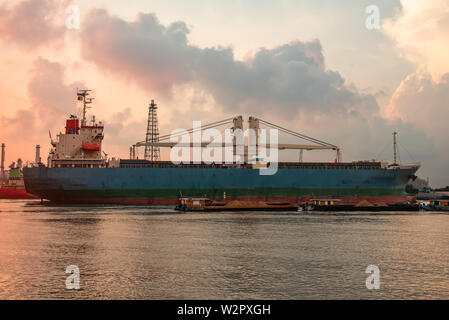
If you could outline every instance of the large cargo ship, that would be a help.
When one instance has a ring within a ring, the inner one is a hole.
[[[102,156],[103,123],[96,123],[94,117],[88,125],[84,112],[82,120],[73,116],[67,120],[65,134],[59,134],[57,140],[51,142],[53,147],[50,153],[47,166],[42,165],[24,169],[26,191],[40,198],[58,202],[116,204],[177,204],[179,196],[205,197],[222,201],[242,200],[261,201],[279,201],[297,203],[320,198],[338,198],[342,203],[353,204],[365,200],[374,203],[386,203],[415,202],[416,198],[405,193],[405,187],[419,168],[419,164],[403,165],[374,161],[341,162],[337,161],[325,163],[289,162],[279,162],[277,172],[273,175],[261,175],[257,164],[247,162],[236,164],[175,164],[169,161],[126,159],[108,160]],[[84,91],[78,94],[86,103],[88,92]],[[163,143],[149,142],[147,146],[159,146]],[[307,146],[299,147],[309,150]]]

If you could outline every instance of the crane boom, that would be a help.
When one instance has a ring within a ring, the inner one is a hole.
[[[192,128],[184,132],[176,133],[173,135],[165,135],[160,137],[159,142],[149,142],[141,141],[133,145],[133,148],[147,146],[167,148],[179,147],[182,148],[195,148],[202,147],[217,148],[236,147],[236,143],[235,138],[232,144],[224,143],[206,142],[194,143],[162,142],[171,138],[193,133],[199,131],[217,127],[230,123],[234,123],[233,129],[238,128],[243,129],[241,124],[242,120],[242,115],[210,123],[198,128]],[[250,128],[255,129],[258,133],[259,126],[259,122],[264,125],[303,140],[315,144],[278,144],[274,146],[268,144],[263,147],[269,149],[276,148],[280,150],[332,150],[336,151],[336,162],[341,162],[341,149],[337,146],[321,140],[296,132],[264,120],[254,117],[250,117],[249,122]],[[261,147],[258,143],[258,136],[256,136],[256,148]],[[245,146],[245,150],[250,147]]]
[[[182,147],[191,148],[200,147],[221,148],[235,146],[235,144],[217,143],[212,142],[190,143],[165,142],[164,142],[140,142],[136,144],[135,143],[135,147],[149,146],[162,147],[172,148],[176,146],[177,147]],[[303,150],[336,150],[339,148],[335,146],[309,145],[294,144],[276,144],[277,149],[282,150],[290,149]],[[268,149],[273,147],[269,143],[265,147]]]

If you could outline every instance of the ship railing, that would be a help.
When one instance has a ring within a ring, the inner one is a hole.
[[[222,169],[230,168],[234,169],[239,168],[253,168],[253,164],[244,163],[246,164],[223,164],[215,163],[209,164],[203,163],[199,164],[185,163],[175,164],[169,161],[154,161],[154,162],[143,160],[122,160],[120,163],[120,167],[125,168],[206,168],[224,168]],[[283,169],[317,169],[321,170],[332,169],[357,170],[373,170],[381,168],[380,163],[302,163],[278,162],[278,168]]]

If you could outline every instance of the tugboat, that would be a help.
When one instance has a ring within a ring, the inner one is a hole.
[[[442,211],[449,212],[449,199],[445,199],[441,200],[432,200],[428,203],[430,204],[422,204],[421,207],[424,211]]]

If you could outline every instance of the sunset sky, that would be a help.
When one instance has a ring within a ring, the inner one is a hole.
[[[76,97],[76,88],[94,89],[95,100],[93,113],[106,124],[103,148],[110,156],[128,157],[130,145],[144,139],[149,101],[154,98],[159,107],[160,132],[167,133],[176,128],[191,128],[193,120],[202,120],[206,123],[238,115],[252,115],[341,146],[344,161],[372,159],[393,160],[392,133],[397,130],[401,162],[421,162],[423,167],[417,173],[422,178],[429,178],[433,187],[449,185],[449,146],[447,142],[449,110],[449,0],[348,0],[344,1],[258,0],[163,0],[96,1],[88,0],[36,0],[10,1],[0,0],[0,141],[7,144],[7,164],[18,159],[33,160],[35,145],[40,143],[44,160],[49,150],[49,129],[54,136],[63,129],[66,115],[79,113]],[[366,8],[371,5],[379,6],[380,29],[368,29],[365,24],[367,17]],[[68,29],[66,8],[71,5],[79,6],[81,16],[79,29]],[[318,156],[306,151],[305,162]]]

